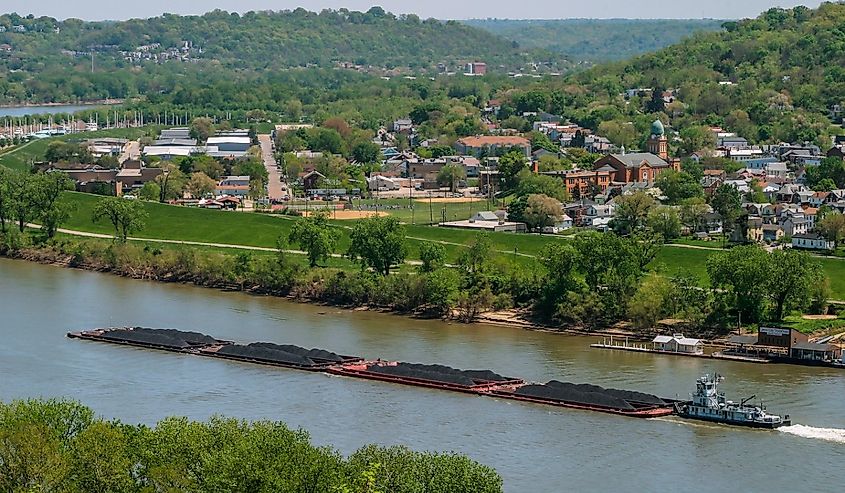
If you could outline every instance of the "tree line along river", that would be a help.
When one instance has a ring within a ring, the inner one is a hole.
[[[284,300],[184,286],[136,281],[95,273],[0,259],[0,302],[4,340],[0,345],[0,400],[34,397],[66,397],[81,401],[105,417],[150,424],[173,414],[202,420],[217,413],[242,419],[276,419],[307,430],[318,445],[333,445],[346,454],[367,443],[402,444],[418,450],[456,451],[495,468],[504,478],[506,491],[523,492],[653,490],[702,486],[712,491],[793,491],[797,490],[830,491],[842,488],[841,464],[845,458],[845,371],[782,365],[764,365],[589,349],[595,338],[561,335],[490,326],[452,324],[293,303]],[[756,393],[774,412],[789,413],[798,425],[778,431],[761,431],[682,421],[674,418],[647,420],[492,399],[419,388],[66,339],[66,331],[124,325],[189,329],[240,342],[266,341],[324,348],[344,354],[482,369],[538,381],[554,379],[649,392],[666,397],[687,396],[700,373],[716,371],[728,377],[722,388],[735,400]]]

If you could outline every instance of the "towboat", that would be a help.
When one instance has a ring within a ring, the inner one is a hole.
[[[789,415],[780,416],[768,413],[764,406],[756,406],[747,404],[754,396],[744,399],[739,403],[726,400],[725,393],[718,390],[718,386],[725,378],[719,375],[704,375],[697,380],[695,393],[691,395],[692,401],[676,404],[678,415],[683,418],[715,422],[732,425],[771,429],[792,425]]]

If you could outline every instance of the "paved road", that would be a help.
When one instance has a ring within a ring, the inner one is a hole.
[[[282,176],[278,169],[274,155],[271,137],[269,134],[260,134],[258,138],[261,148],[263,162],[268,174],[268,197],[272,200],[281,200],[286,194],[283,188]]]
[[[122,152],[119,158],[119,162],[122,163],[128,160],[139,160],[141,155],[140,142],[138,141],[129,141],[124,147]]]

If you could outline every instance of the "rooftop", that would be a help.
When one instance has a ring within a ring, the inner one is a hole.
[[[476,136],[472,137],[465,137],[458,140],[460,144],[470,147],[479,147],[497,145],[524,146],[530,144],[529,140],[523,137],[515,136]]]

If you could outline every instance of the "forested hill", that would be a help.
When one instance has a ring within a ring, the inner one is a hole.
[[[719,125],[755,143],[814,141],[824,148],[831,147],[830,135],[844,130],[831,124],[841,122],[845,105],[845,3],[824,3],[818,8],[770,9],[756,18],[726,23],[724,32],[699,33],[680,43],[629,61],[608,63],[556,80],[538,82],[509,96],[516,111],[524,111],[526,106],[556,113],[588,127],[596,128],[618,145],[639,147],[655,118],[660,118],[673,131],[680,131],[686,153],[714,145],[705,126]]]
[[[364,13],[345,10],[325,10],[317,14],[303,9],[275,12],[251,12],[241,15],[217,10],[201,16],[165,15],[158,17],[117,22],[86,22],[75,19],[60,21],[47,17],[24,17],[14,14],[0,16],[0,96],[10,91],[8,84],[18,83],[21,87],[13,89],[12,100],[36,94],[36,99],[43,99],[41,86],[58,76],[83,78],[71,91],[70,97],[89,97],[88,86],[98,84],[97,76],[82,75],[91,71],[91,55],[93,51],[96,72],[110,75],[114,69],[168,64],[170,71],[181,71],[175,64],[220,67],[242,71],[260,71],[312,66],[333,67],[343,64],[380,68],[433,69],[444,63],[449,70],[460,70],[460,65],[472,61],[485,61],[491,70],[515,69],[538,60],[547,61],[555,56],[546,53],[526,53],[515,44],[487,32],[452,21],[422,20],[414,15],[395,16],[375,7]],[[119,97],[120,87],[115,87],[111,96]]]
[[[676,43],[697,32],[721,31],[723,21],[708,19],[574,19],[540,20],[478,19],[463,21],[467,25],[483,29],[526,47],[547,49],[567,55],[570,59],[580,61],[604,61],[621,60],[661,49]]]

